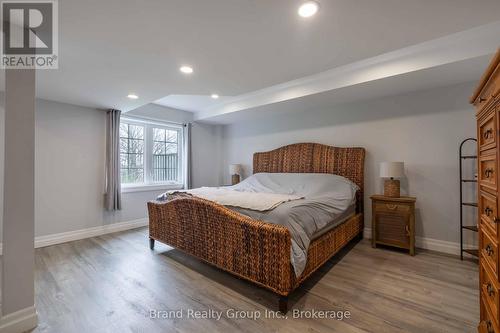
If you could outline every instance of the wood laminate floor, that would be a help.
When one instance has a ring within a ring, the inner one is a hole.
[[[267,311],[276,310],[277,300],[275,295],[157,242],[155,251],[149,251],[147,229],[143,228],[39,249],[36,250],[36,305],[39,315],[39,325],[33,332],[87,332],[92,333],[109,332],[371,332],[474,332],[479,319],[478,290],[478,271],[476,263],[430,252],[418,251],[416,257],[386,249],[372,249],[367,240],[354,244],[332,259],[299,290],[292,295],[287,319],[230,319],[232,308],[242,315],[253,316],[257,313],[264,317]],[[350,312],[350,319],[293,318],[293,309],[308,311],[334,310]],[[210,310],[223,313],[220,320],[187,318],[189,309],[203,311]],[[150,310],[182,311],[182,318],[150,319]]]

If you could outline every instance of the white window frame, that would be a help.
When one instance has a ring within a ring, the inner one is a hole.
[[[132,117],[122,117],[120,121],[129,124],[144,127],[144,152],[143,156],[144,178],[144,183],[121,183],[122,193],[162,190],[181,189],[184,187],[184,126],[180,124],[176,124],[149,120]],[[178,182],[153,182],[153,170],[152,166],[153,162],[153,128],[172,130],[178,131]]]

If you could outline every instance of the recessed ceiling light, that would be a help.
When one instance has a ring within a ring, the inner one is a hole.
[[[193,73],[193,68],[189,66],[183,66],[179,68],[182,73],[189,74]]]
[[[317,12],[319,8],[319,4],[315,1],[307,1],[300,6],[298,10],[298,14],[302,17],[308,18],[309,17],[314,16]]]
[[[134,94],[130,94],[126,96],[130,99],[136,99],[140,98],[136,95]]]
[[[218,99],[219,97],[219,95],[217,94],[212,94],[211,97],[213,99]]]

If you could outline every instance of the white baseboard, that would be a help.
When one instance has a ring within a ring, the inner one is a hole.
[[[122,231],[143,227],[148,225],[148,218],[144,218],[125,222],[120,222],[101,226],[54,234],[35,237],[34,244],[34,248],[39,248],[68,242],[102,235]],[[0,244],[0,256],[2,253],[2,244]]]
[[[34,305],[30,307],[26,308],[4,316],[0,320],[0,332],[5,333],[20,333],[29,331],[37,326],[38,322],[37,313]]]
[[[434,239],[416,236],[415,239],[415,247],[435,251],[443,253],[456,255],[460,255],[460,244],[457,242],[453,242]],[[372,232],[370,228],[365,228],[363,232],[364,238],[371,239]],[[470,247],[474,247],[471,244]]]
[[[57,244],[83,239],[102,235],[132,229],[142,227],[148,225],[148,218],[140,219],[131,221],[115,223],[96,227],[67,232],[43,236],[35,237],[35,248],[44,247]]]

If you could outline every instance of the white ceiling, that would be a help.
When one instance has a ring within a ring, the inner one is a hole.
[[[375,100],[385,96],[397,96],[416,91],[432,90],[436,88],[468,82],[470,85],[471,77],[478,79],[482,74],[491,57],[484,56],[422,70],[392,76],[377,80],[367,81],[362,83],[309,95],[294,99],[285,99],[279,102],[262,104],[227,113],[214,113],[199,120],[209,123],[224,124],[261,119],[278,115],[307,111],[318,111],[333,110],[332,106],[346,104],[350,104],[361,101]],[[461,105],[468,103],[469,96],[454,96],[455,100]],[[470,88],[471,94],[473,88]]]
[[[255,91],[228,99],[224,102],[201,109],[195,115],[195,120],[212,121],[216,119],[226,119],[228,115],[265,106],[274,106],[278,103],[290,101],[298,105],[305,100],[312,100],[307,97],[325,93],[335,96],[335,92],[349,90],[356,91],[356,87],[371,82],[376,82],[376,87],[363,94],[357,94],[359,100],[367,95],[377,97],[372,92],[377,92],[379,96],[401,93],[401,86],[397,85],[391,86],[385,83],[393,82],[392,78],[411,77],[412,79],[405,84],[405,88],[415,90],[423,88],[427,88],[433,84],[443,85],[474,80],[478,80],[500,42],[500,21],[492,23],[390,52],[335,68],[321,73],[305,77]],[[339,102],[337,97],[329,102],[334,103]],[[376,88],[385,87],[385,90]]]
[[[127,111],[171,95],[196,95],[191,104],[182,96],[174,98],[179,107],[193,111],[207,108],[212,101],[202,97],[214,92],[227,97],[250,93],[256,90],[319,73],[341,66],[498,20],[500,12],[500,0],[471,1],[467,0],[320,0],[321,11],[311,19],[299,18],[296,13],[300,0],[168,0],[137,1],[133,0],[65,0],[59,2],[60,28],[60,70],[46,70],[37,72],[37,95],[41,98],[97,108],[117,108]],[[196,72],[188,77],[178,72],[178,67],[189,63]],[[128,93],[135,93],[141,97],[135,101],[125,98]]]

